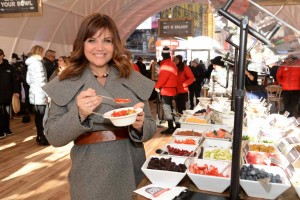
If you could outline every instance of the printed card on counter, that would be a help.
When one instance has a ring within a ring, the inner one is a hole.
[[[136,193],[152,200],[171,200],[180,195],[180,193],[186,190],[188,188],[184,187],[164,187],[153,184],[151,184],[146,186],[145,186],[134,191]]]

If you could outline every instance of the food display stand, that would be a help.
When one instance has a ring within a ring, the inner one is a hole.
[[[214,200],[223,199],[230,199],[230,188],[227,188],[224,192],[220,193],[211,192],[198,189],[191,179],[186,175],[179,183],[177,186],[182,186],[187,188],[187,192],[181,193],[179,197],[175,198],[178,200],[203,199],[216,199]],[[300,199],[295,190],[293,186],[287,190],[275,199],[282,200],[295,200]],[[276,145],[279,150],[286,155],[289,155],[289,152],[294,148],[289,148],[289,142],[291,137],[287,137],[285,138],[281,138]],[[174,138],[176,135],[172,134],[174,135],[162,136],[161,142],[159,142],[159,146],[155,148],[161,148],[170,143],[174,142]],[[239,199],[262,199],[264,198],[249,197],[241,187],[239,190]],[[151,181],[145,176],[139,184],[137,188],[141,188],[151,184]],[[132,199],[135,200],[146,200],[147,198],[133,192]],[[296,127],[298,135],[300,132],[300,128]],[[162,156],[159,154],[155,154],[155,156]],[[205,140],[202,144],[203,145],[205,144]],[[185,129],[179,128],[183,131]],[[243,131],[247,132],[247,129]],[[226,141],[224,140],[222,144]],[[206,141],[208,140],[206,137]],[[248,143],[251,144],[253,143]]]
[[[274,198],[261,195],[263,197],[255,197],[257,191],[252,189],[252,195],[247,192],[247,188],[243,187],[240,175],[240,170],[243,165],[241,161],[243,157],[246,164],[246,156],[249,150],[245,151],[248,147],[243,146],[242,140],[245,129],[244,125],[246,124],[251,127],[259,125],[254,123],[256,118],[263,119],[266,115],[259,116],[260,111],[267,111],[268,108],[263,109],[263,106],[259,105],[252,107],[247,104],[248,107],[245,111],[245,103],[243,86],[244,78],[243,74],[245,61],[245,46],[242,41],[240,44],[240,52],[239,65],[241,69],[238,72],[237,86],[235,90],[235,107],[233,127],[233,137],[231,138],[232,144],[232,153],[230,182],[230,186],[223,192],[217,193],[199,189],[196,183],[188,175],[193,172],[190,171],[189,165],[187,165],[187,175],[181,180],[177,186],[183,186],[187,188],[187,192],[183,192],[177,197],[175,199],[185,200],[196,199],[235,199],[264,199],[293,200],[300,199],[294,186],[290,184],[291,179],[293,176],[289,166],[294,170],[294,168],[291,164],[287,166],[283,167],[279,165],[283,176],[280,175],[281,182],[285,184],[286,189],[282,193],[278,193]],[[197,127],[201,127],[207,131],[212,125],[207,124],[197,125],[194,123],[206,121],[206,123],[211,121],[205,119],[197,120],[186,117],[184,118],[190,120],[187,121],[180,120],[182,125],[187,129],[191,129],[194,137],[194,131]],[[249,182],[255,182],[256,186],[263,190],[265,194],[273,195],[270,191],[276,191],[274,188],[279,186],[270,185],[275,182],[268,180],[267,184],[270,190],[265,189],[263,185],[255,180]],[[246,18],[241,21],[241,37],[246,41],[248,19]],[[152,183],[150,181],[146,176],[138,186],[139,189]],[[132,198],[135,200],[143,200],[148,199],[134,192]],[[280,147],[276,143],[276,148],[287,149],[284,142],[282,142]],[[261,130],[256,138],[257,139],[267,135]],[[166,144],[172,141],[174,136],[176,137],[173,132],[173,135],[169,137],[169,140],[165,140]],[[278,119],[267,122],[272,125],[279,121]],[[244,116],[245,112],[248,117],[248,121],[245,122]],[[277,174],[269,168],[268,174],[273,173]],[[253,101],[254,104],[262,102]],[[215,187],[219,184],[216,180]],[[279,117],[287,118],[285,116],[280,116],[278,113]],[[282,128],[280,131],[286,133]],[[207,134],[205,132],[205,138],[207,138]],[[297,137],[299,137],[300,133],[297,133]],[[265,101],[261,104],[265,105]],[[298,132],[299,127],[296,127]],[[161,154],[156,156],[158,157],[162,155]],[[204,157],[200,158],[200,155],[198,158],[203,159]],[[251,128],[249,132],[253,131]]]
[[[261,199],[270,198],[268,199],[290,200],[299,199],[299,186],[292,186],[290,183],[294,175],[295,170],[292,162],[298,162],[299,154],[298,150],[292,149],[290,153],[286,153],[291,156],[297,153],[297,157],[295,161],[290,158],[287,160],[291,163],[282,168],[282,163],[280,163],[276,167],[282,171],[282,175],[276,174],[281,178],[275,180],[279,182],[273,182],[274,180],[269,180],[275,175],[271,169],[275,169],[275,168],[269,168],[270,171],[262,171],[268,174],[269,181],[262,183],[260,179],[264,178],[250,179],[250,174],[246,178],[242,178],[241,167],[248,167],[253,168],[252,164],[246,160],[249,151],[247,145],[244,147],[242,142],[245,122],[245,113],[248,117],[247,125],[255,127],[258,125],[254,123],[255,119],[260,117],[256,112],[254,118],[252,115],[250,109],[248,109],[248,113],[244,110],[245,96],[244,84],[245,76],[244,74],[246,62],[247,46],[248,33],[266,45],[270,45],[270,40],[276,33],[280,29],[280,25],[277,24],[267,35],[263,35],[248,25],[249,21],[247,15],[240,20],[235,16],[227,12],[234,0],[228,0],[225,6],[219,10],[219,14],[223,15],[227,19],[240,28],[240,42],[238,48],[238,58],[234,58],[237,60],[236,81],[236,85],[232,88],[234,92],[232,99],[234,103],[234,113],[233,132],[233,137],[231,138],[232,144],[231,175],[226,177],[221,173],[222,177],[229,178],[230,180],[230,186],[223,192],[217,193],[199,189],[196,183],[192,181],[191,176],[186,176],[179,182],[178,186],[183,186],[187,188],[187,193],[182,192],[176,199],[231,199],[235,200],[240,199]],[[264,190],[264,194],[271,194],[271,191],[278,187],[279,184],[285,182],[285,189],[273,197],[260,195],[263,197],[255,197],[255,193],[259,193],[259,190],[252,189],[252,196],[241,183],[246,181],[250,182],[256,182],[259,189]],[[271,164],[276,164],[276,158],[271,159],[272,156],[265,159],[264,160],[266,167],[271,167]],[[137,187],[140,188],[152,184],[146,176]],[[133,200],[145,200],[146,198],[133,192]],[[267,135],[262,129],[255,137],[261,141],[261,137]],[[277,149],[287,149],[284,142],[275,145]],[[187,166],[187,175],[193,172],[193,168],[190,168],[192,163],[188,163],[191,165]],[[287,132],[282,129],[281,128],[282,137]],[[189,127],[194,134],[194,131],[193,127]],[[221,183],[215,182],[215,187]],[[270,184],[272,183],[278,183],[277,186]],[[274,121],[269,124],[276,124],[276,122]],[[267,159],[272,163],[266,164],[267,163]],[[263,167],[258,170],[268,169]],[[244,161],[245,165],[242,164],[242,158]],[[300,133],[296,136],[300,138]],[[170,142],[171,138],[165,142]],[[268,185],[270,190],[266,189]],[[252,176],[256,176],[255,172]],[[272,138],[273,136],[268,136]]]

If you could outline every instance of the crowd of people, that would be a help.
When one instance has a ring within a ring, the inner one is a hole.
[[[171,134],[179,124],[174,117],[174,113],[178,113],[182,114],[187,108],[187,102],[191,103],[188,109],[192,109],[198,104],[202,86],[205,82],[209,86],[208,96],[224,96],[228,97],[232,96],[233,72],[233,67],[224,62],[222,56],[218,56],[212,59],[210,64],[207,68],[203,62],[197,58],[193,59],[189,66],[181,55],[172,56],[169,47],[164,47],[161,61],[152,60],[150,66],[150,77],[140,56],[134,64],[131,52],[126,49],[124,53],[130,61],[133,69],[156,82],[152,95],[159,96],[161,100],[164,113],[163,119],[168,122],[168,127],[162,134]],[[29,117],[28,113],[34,112],[37,131],[37,136],[36,141],[43,146],[49,144],[44,134],[45,113],[47,111],[50,99],[43,90],[42,87],[57,76],[70,65],[70,58],[67,56],[61,56],[56,60],[56,52],[50,49],[44,52],[43,46],[35,45],[28,54],[20,59],[16,53],[12,55],[13,61],[10,65],[4,57],[4,51],[0,49],[0,61],[3,79],[1,77],[1,90],[2,94],[0,99],[1,107],[1,116],[0,138],[13,134],[9,127],[9,121],[11,113],[11,107],[10,107],[12,96],[20,97],[21,107],[20,113],[24,114],[23,119],[24,123],[29,121]],[[292,116],[298,116],[297,111],[298,102],[293,99],[299,99],[299,89],[297,85],[298,68],[277,67],[274,77],[283,88],[284,105],[286,110],[290,112]],[[247,98],[267,98],[267,93],[264,85],[258,84],[258,76],[257,72],[251,71],[246,68],[245,73],[245,89],[247,92]],[[294,58],[288,58],[283,64],[294,62]],[[175,109],[172,101],[175,100]],[[3,73],[9,71],[9,75]]]
[[[50,100],[42,88],[46,84],[70,65],[69,56],[62,56],[56,59],[56,51],[49,49],[45,52],[43,47],[39,45],[35,45],[31,49],[29,53],[21,58],[15,53],[12,54],[12,61],[10,64],[5,57],[4,51],[0,49],[0,107],[1,110],[0,115],[0,139],[4,138],[9,135],[14,134],[10,128],[10,120],[13,115],[17,115],[22,116],[22,122],[26,123],[30,121],[30,113],[34,113],[34,117],[37,133],[36,141],[40,145],[49,145],[49,144],[44,134],[44,123],[45,113],[49,105]],[[20,102],[20,110],[15,114],[11,105],[13,96],[16,96]]]

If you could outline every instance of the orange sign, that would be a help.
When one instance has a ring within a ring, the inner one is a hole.
[[[161,47],[166,46],[170,47],[170,49],[176,49],[179,45],[179,41],[177,40],[157,40],[155,45],[157,46],[155,47],[163,46]]]

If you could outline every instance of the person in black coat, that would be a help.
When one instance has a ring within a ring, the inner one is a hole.
[[[43,59],[43,63],[47,73],[47,80],[48,82],[50,78],[53,73],[57,68],[58,67],[56,62],[55,61],[56,52],[52,50],[51,51],[50,49],[45,52],[45,57]]]
[[[147,77],[147,71],[146,66],[143,62],[143,58],[142,57],[138,57],[137,62],[136,63],[140,70],[140,73]]]
[[[213,59],[210,60],[211,62],[210,66],[209,64],[208,67],[205,73],[205,77],[207,80],[207,84],[209,82],[211,74],[213,70],[213,62],[212,64],[213,60]]]
[[[31,109],[30,107],[29,98],[29,86],[26,81],[27,67],[27,66],[24,61],[20,59],[18,55],[15,52],[14,54],[13,52],[12,57],[14,60],[11,64],[14,69],[14,70],[16,73],[16,78],[18,82],[20,85],[21,95],[20,100],[21,98],[21,106],[20,111],[18,114],[22,115],[23,113],[28,119],[29,117],[29,113]]]
[[[194,107],[194,96],[196,99],[196,106],[199,102],[200,101],[196,98],[200,97],[201,89],[203,81],[205,77],[205,68],[204,64],[200,64],[198,57],[191,62],[191,70],[195,78],[195,81],[191,84],[188,86],[189,90],[189,97],[190,105],[190,109],[193,109]]]
[[[15,95],[19,97],[20,90],[19,83],[18,83],[15,71],[13,68],[5,58],[4,60],[4,53],[2,49],[0,49],[0,139],[4,138],[7,135],[11,135],[12,133],[9,126],[10,114],[9,116],[10,107],[12,99],[12,96]]]

